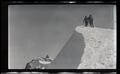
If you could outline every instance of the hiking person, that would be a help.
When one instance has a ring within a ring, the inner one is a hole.
[[[90,14],[88,18],[88,22],[92,28],[93,26],[94,28],[93,22],[93,18],[91,14]]]
[[[85,23],[86,28],[88,25],[88,20],[87,16],[85,16],[83,22],[84,23]]]

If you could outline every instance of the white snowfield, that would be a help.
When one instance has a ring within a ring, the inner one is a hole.
[[[38,60],[40,64],[49,64],[54,60],[50,58],[48,60],[48,57],[45,61],[45,58],[41,57],[37,57],[39,58],[35,58],[35,60]]]
[[[39,60],[39,63],[44,64],[50,64],[52,62],[44,61]]]
[[[51,61],[43,59],[44,58],[39,58],[39,63],[44,64],[50,64],[51,63],[53,59],[50,59]]]
[[[78,67],[78,69],[116,69],[116,51],[115,40],[116,42],[114,35],[115,35],[114,32],[115,34],[114,30],[110,29],[106,29],[98,28],[94,27],[96,28],[87,27],[77,26],[75,30],[80,33],[82,33],[85,40],[85,47],[84,52],[82,57],[81,62]]]

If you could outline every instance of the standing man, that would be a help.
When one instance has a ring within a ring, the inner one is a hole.
[[[86,28],[88,25],[88,20],[87,16],[85,16],[83,22],[84,23],[85,23]]]
[[[88,18],[88,21],[91,27],[94,27],[93,22],[93,18],[91,14],[90,14]]]

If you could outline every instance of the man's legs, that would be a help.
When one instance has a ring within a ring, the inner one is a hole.
[[[93,27],[94,27],[93,22],[90,22],[90,26]]]
[[[88,26],[88,22],[85,22],[85,26],[87,27]]]

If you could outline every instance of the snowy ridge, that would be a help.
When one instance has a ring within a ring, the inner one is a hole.
[[[77,26],[75,30],[80,33],[82,33],[84,38],[85,38],[85,47],[84,52],[82,57],[81,62],[78,67],[78,69],[115,69],[116,67],[116,50],[114,44],[115,46],[114,42],[115,44],[114,40],[115,42],[114,34],[114,30],[108,29],[97,28],[93,28],[87,27]]]

